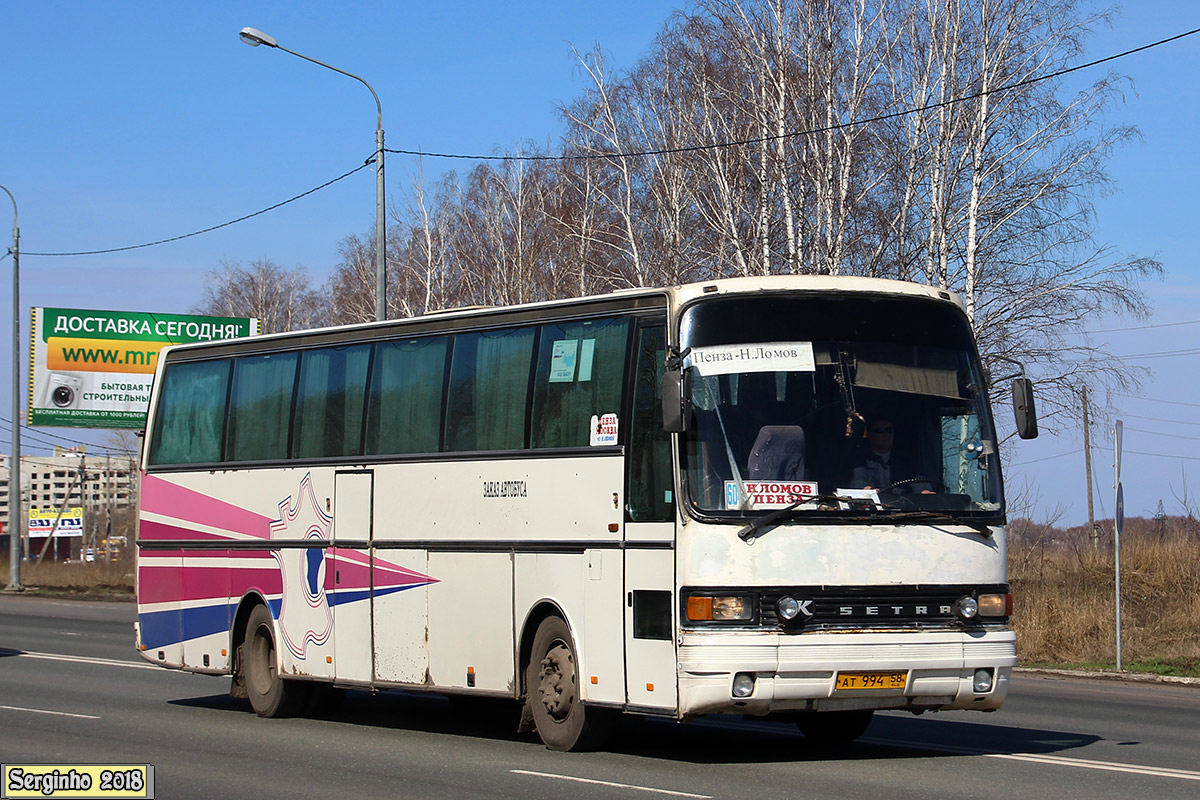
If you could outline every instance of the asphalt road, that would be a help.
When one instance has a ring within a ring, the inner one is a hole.
[[[168,671],[142,662],[132,649],[133,605],[0,596],[0,761],[7,763],[145,763],[154,765],[157,798],[522,798],[932,798],[1140,798],[1200,798],[1200,688],[1023,675],[1016,679],[1006,708],[995,714],[952,712],[917,717],[898,713],[879,714],[862,740],[836,753],[813,748],[792,726],[721,718],[678,724],[648,719],[623,724],[608,751],[570,755],[546,750],[534,736],[516,735],[492,706],[409,694],[352,692],[342,708],[326,719],[262,720],[227,695],[228,679]]]

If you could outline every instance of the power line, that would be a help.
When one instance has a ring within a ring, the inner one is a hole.
[[[995,88],[918,107],[816,128],[741,140],[642,151],[620,152],[589,155],[549,156],[506,156],[428,152],[399,149],[384,149],[389,153],[422,157],[470,160],[515,161],[544,161],[606,160],[616,158],[630,158],[685,153],[745,146],[830,132],[856,126],[872,124],[945,107],[1052,79],[1093,67],[1182,39],[1200,32],[1199,28],[1117,54],[1043,75],[1030,78]]]
[[[1190,348],[1176,351],[1165,351],[1140,354],[1116,355],[1115,357],[1122,360],[1129,361],[1164,358],[1170,358],[1200,355],[1200,348]]]
[[[1170,323],[1151,324],[1140,326],[1134,326],[1118,328],[1092,330],[1083,332],[1090,334],[1122,332],[1134,331],[1190,325],[1200,324],[1200,320],[1190,320]]]
[[[1153,453],[1142,451],[1131,450],[1123,448],[1122,452],[1125,456],[1130,454],[1151,457],[1175,459],[1200,461],[1200,456],[1190,456],[1160,453]],[[1096,446],[1097,449],[1107,453],[1113,453],[1112,447],[1105,448],[1101,446]]]
[[[1132,418],[1142,420],[1160,422],[1168,424],[1181,425],[1200,426],[1200,422],[1151,417],[1140,415],[1125,413],[1120,415],[1122,418]]]
[[[75,256],[108,254],[150,247],[173,242],[210,232],[236,224],[271,211],[310,195],[348,177],[370,165],[375,160],[372,158],[362,165],[340,176],[289,199],[236,219],[193,232],[148,243],[99,250],[68,252],[32,252],[22,251],[22,255],[33,256]]]
[[[1113,395],[1126,398],[1175,405],[1200,408],[1200,403],[1191,403],[1180,401],[1168,400],[1164,400],[1152,398],[1141,397],[1117,392],[1112,392]]]
[[[1125,426],[1123,430],[1130,431],[1134,431],[1140,433],[1159,436],[1168,437],[1176,439],[1196,441],[1200,441],[1200,437],[1190,436],[1186,436],[1175,433],[1168,433],[1152,431]]]
[[[1196,456],[1188,456],[1158,453],[1151,453],[1140,451],[1122,449],[1124,454],[1131,454],[1154,457],[1187,460],[1200,461],[1200,457]]]
[[[829,132],[854,126],[872,124],[945,107],[1056,78],[1116,60],[1200,33],[1199,28],[1113,55],[1051,73],[1022,80],[996,88],[914,108],[808,130],[735,141],[636,152],[567,156],[490,156],[466,154],[454,154],[385,148],[383,152],[422,157],[477,160],[521,161],[555,161],[609,159],[621,157],[637,157],[701,151],[758,144],[777,140]],[[375,161],[374,154],[358,167],[340,176],[282,202],[232,220],[189,233],[136,245],[103,249],[67,252],[24,252],[29,256],[55,257],[109,254],[151,247],[177,241],[221,229],[272,211],[323,189],[367,167]]]
[[[36,444],[47,445],[55,444],[47,439],[54,439],[76,445],[91,447],[111,453],[125,453],[125,449],[73,439],[39,430],[26,425],[21,425],[22,436],[34,438]],[[11,420],[0,416],[0,430],[11,430]]]
[[[1082,448],[1050,456],[1027,461],[1010,463],[1009,467],[1022,467],[1067,456],[1078,454],[1082,452]]]

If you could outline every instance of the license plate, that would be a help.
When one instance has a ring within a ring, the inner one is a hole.
[[[905,688],[907,675],[906,671],[894,671],[890,672],[839,672],[836,677],[835,690],[839,691],[848,690],[896,690]]]

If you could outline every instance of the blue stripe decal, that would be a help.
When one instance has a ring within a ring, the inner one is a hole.
[[[236,605],[232,602],[221,602],[214,605],[140,613],[139,618],[142,644],[148,649],[155,649],[214,634],[228,632]],[[332,607],[367,599],[372,595],[368,589],[350,592],[338,592],[327,596]],[[429,584],[416,584],[376,590],[374,596],[379,597]],[[281,597],[268,601],[273,617],[278,619],[282,603]]]
[[[142,643],[147,649],[156,648],[179,643],[186,640],[228,631],[233,605],[227,602],[221,604],[183,609],[175,609],[139,614],[139,619]]]

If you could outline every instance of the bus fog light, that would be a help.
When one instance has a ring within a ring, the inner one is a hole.
[[[748,698],[753,694],[754,688],[754,675],[750,673],[739,673],[734,676],[732,691],[732,695],[736,698]]]
[[[955,610],[959,617],[965,620],[970,620],[976,617],[978,613],[978,603],[973,597],[965,596],[955,602]]]
[[[986,668],[975,670],[973,681],[973,691],[980,694],[990,692],[993,685],[993,670]]]
[[[785,621],[792,621],[800,614],[800,604],[796,599],[790,596],[784,596],[777,601],[776,608],[779,618]]]

